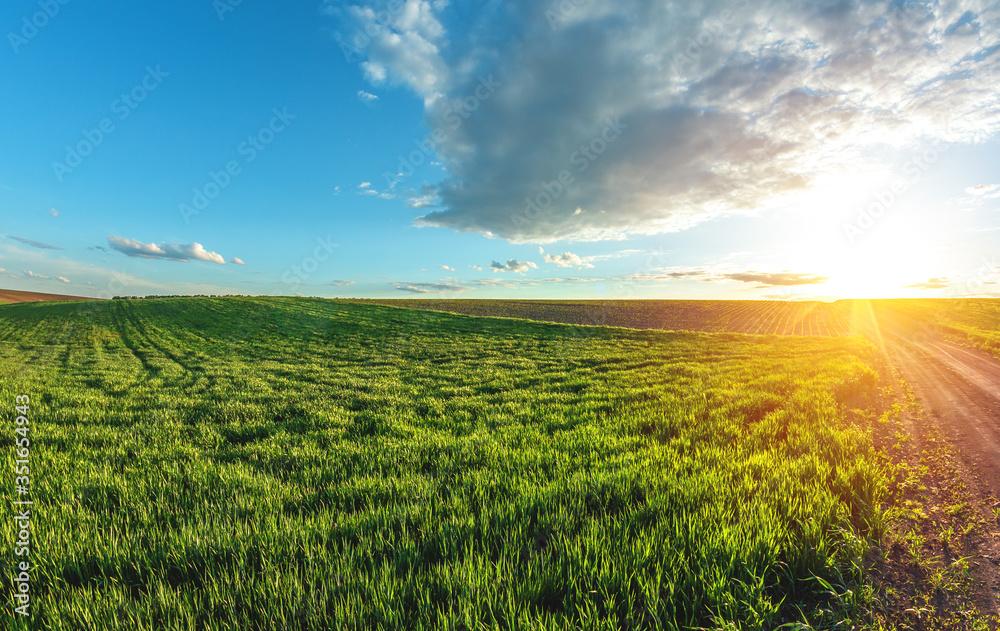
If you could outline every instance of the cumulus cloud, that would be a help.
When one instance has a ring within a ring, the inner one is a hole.
[[[237,257],[233,257],[230,261],[230,263],[238,265],[245,265],[245,262],[241,259]]]
[[[8,235],[8,238],[38,249],[53,250],[63,250],[63,248],[38,241],[20,237],[11,235]]]
[[[25,277],[36,279],[41,279],[48,280],[52,278],[45,275],[35,273],[29,270],[22,270]]]
[[[56,276],[55,279],[59,281],[70,285],[71,281],[65,277],[61,276]]]
[[[218,253],[205,250],[203,246],[196,242],[189,245],[177,243],[162,243],[158,245],[154,243],[144,243],[140,241],[116,236],[109,236],[107,240],[111,248],[128,256],[132,257],[152,259],[163,259],[187,262],[192,259],[221,264],[225,264],[225,259]]]
[[[524,262],[513,259],[509,259],[506,264],[495,261],[491,262],[490,267],[494,272],[505,272],[524,273],[528,271],[528,269],[537,269],[537,265],[531,261]]]
[[[453,272],[456,271],[455,268],[446,265],[442,265],[441,264],[440,269]]]
[[[469,288],[461,285],[439,283],[400,283],[395,285],[396,289],[403,292],[423,294],[432,293],[459,293],[467,290]]]
[[[504,238],[514,242],[603,239],[684,229],[714,216],[760,209],[788,193],[805,189],[820,176],[867,169],[892,151],[935,141],[975,142],[993,136],[1000,128],[1000,106],[992,87],[1000,65],[1000,5],[986,0],[946,3],[827,0],[818,2],[717,0],[695,3],[665,3],[658,0],[593,0],[583,3],[541,3],[531,0],[473,4],[422,0],[370,0],[362,6],[326,7],[337,19],[341,47],[353,53],[371,83],[404,85],[423,98],[427,127],[448,132],[434,150],[449,174],[437,187],[437,207],[418,218],[416,223]],[[489,95],[481,89],[485,80],[496,87]],[[472,98],[476,110],[461,109]]]
[[[394,85],[405,84],[417,93],[429,98],[440,93],[448,81],[449,70],[441,55],[441,46],[445,44],[445,30],[435,14],[448,4],[439,0],[428,1],[424,0],[387,1],[377,5],[341,7],[335,0],[324,0],[324,12],[339,19],[344,29],[336,35],[343,50],[365,57],[360,65],[367,79],[374,85]]]
[[[544,260],[549,263],[552,263],[560,267],[594,268],[594,266],[579,256],[570,252],[566,252],[557,255],[549,254],[544,254]]]

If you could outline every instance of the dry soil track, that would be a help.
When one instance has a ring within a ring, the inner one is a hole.
[[[924,337],[909,338],[904,332],[883,326],[883,337],[887,351],[912,389],[926,416],[914,422],[933,423],[939,434],[952,444],[961,462],[965,482],[979,503],[984,516],[993,526],[983,542],[980,559],[973,561],[975,574],[978,581],[979,605],[987,612],[1000,613],[1000,571],[997,566],[1000,556],[1000,543],[991,509],[1000,491],[1000,363],[982,354],[939,339]],[[913,430],[918,441],[924,433],[917,425]]]

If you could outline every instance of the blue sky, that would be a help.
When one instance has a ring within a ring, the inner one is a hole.
[[[153,7],[125,3],[15,0],[0,8],[6,39],[0,75],[0,270],[0,288],[94,296],[197,293],[387,297],[538,298],[767,298],[982,295],[1000,293],[999,85],[1000,8],[994,3],[853,2],[707,2],[680,10],[652,0],[520,2],[390,1],[376,3],[188,1]]]

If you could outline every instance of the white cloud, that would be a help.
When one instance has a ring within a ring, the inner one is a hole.
[[[437,188],[429,185],[423,185],[419,191],[413,190],[406,191],[406,196],[408,200],[407,205],[412,208],[425,208],[434,206],[437,198]]]
[[[144,243],[140,241],[116,236],[109,236],[107,239],[110,247],[128,256],[133,257],[153,259],[166,259],[186,262],[193,259],[220,264],[225,264],[225,259],[218,253],[205,250],[203,246],[196,242],[189,245],[176,243],[162,243],[158,245],[154,243]]]
[[[59,216],[59,212],[57,209],[53,208],[49,211],[50,216],[54,217],[58,217]]]
[[[621,258],[642,253],[642,250],[633,249],[621,250],[607,254],[586,256],[582,257],[576,254],[569,252],[564,252],[558,255],[546,254],[544,248],[540,246],[538,249],[540,255],[544,256],[545,261],[564,268],[575,267],[579,269],[590,269],[594,268],[593,262],[597,261]]]
[[[355,284],[355,281],[345,280],[334,280],[329,283],[329,285],[340,287],[346,287]]]
[[[340,15],[344,42],[367,27],[375,36],[355,50],[370,81],[406,85],[424,99],[427,126],[448,131],[435,153],[450,175],[438,185],[439,207],[417,219],[417,223],[525,242],[607,239],[685,229],[714,216],[758,210],[826,175],[868,171],[895,151],[929,147],[932,141],[975,142],[994,136],[1000,127],[1000,106],[993,86],[1000,67],[1000,4],[985,0],[940,3],[833,0],[818,2],[715,0],[685,4],[646,0],[579,2],[550,24],[538,2],[527,0],[471,5],[413,0],[394,5],[381,0],[329,13]],[[495,93],[453,127],[457,105],[474,95],[484,76],[498,83]]]
[[[230,260],[230,263],[240,265],[245,265],[245,262],[241,259],[237,257],[235,257]]]
[[[981,184],[976,186],[968,187],[965,190],[966,195],[955,200],[959,206],[969,210],[978,209],[990,203],[994,200],[1000,198],[1000,185],[996,184]]]
[[[360,65],[368,81],[375,85],[389,84],[394,85],[405,84],[428,100],[435,98],[447,84],[450,74],[449,66],[441,59],[439,44],[445,43],[445,30],[435,15],[448,4],[439,1],[408,0],[377,6],[351,6],[341,11],[330,11],[342,19],[343,31],[338,35],[345,44],[358,48],[362,42],[365,59]]]
[[[537,269],[537,265],[531,261],[523,262],[513,259],[509,259],[505,264],[495,261],[490,264],[490,268],[495,272],[508,272],[520,273],[522,274],[528,271],[528,269]]]
[[[63,283],[70,284],[71,282],[69,279],[63,276],[58,276],[52,277],[34,272],[29,270],[23,270],[24,277],[41,280],[55,280]],[[12,279],[17,277],[15,275],[11,274]],[[7,271],[0,268],[0,272]]]
[[[359,90],[357,94],[358,99],[367,105],[371,105],[378,101],[379,97],[375,95],[363,90]]]
[[[448,265],[442,265],[441,264],[440,269],[447,271],[456,272],[455,268],[447,266]]]
[[[965,192],[970,195],[987,199],[991,199],[1000,197],[1000,185],[994,184],[983,184],[976,186],[967,188]]]
[[[581,269],[588,268],[594,268],[594,266],[579,256],[570,252],[565,252],[559,255],[545,254],[545,261],[549,263],[553,263],[559,267],[576,267]]]
[[[380,195],[379,191],[372,187],[371,182],[365,181],[358,185],[358,193],[362,195],[371,196],[379,196],[385,198],[385,194]]]

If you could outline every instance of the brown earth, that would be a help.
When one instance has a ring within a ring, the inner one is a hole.
[[[42,293],[26,291],[0,289],[0,303],[12,304],[26,302],[59,301],[88,300],[95,300],[92,298],[58,294]]]
[[[642,329],[685,330],[771,335],[838,336],[852,334],[850,305],[845,302],[834,303],[754,300],[503,300],[477,299],[348,299],[352,302],[447,312],[476,316],[515,318],[571,324],[622,327]]]

